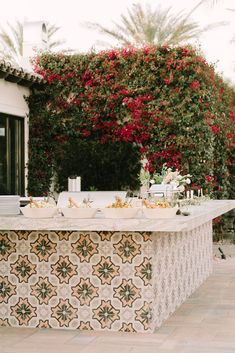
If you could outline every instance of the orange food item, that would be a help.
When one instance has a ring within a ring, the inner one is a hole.
[[[107,206],[107,208],[132,208],[132,205],[131,204],[126,202],[127,201],[123,201],[119,196],[116,196],[115,199],[116,201],[110,205]]]
[[[171,208],[170,204],[168,202],[164,201],[162,201],[152,202],[146,199],[143,200],[143,205],[147,208]]]

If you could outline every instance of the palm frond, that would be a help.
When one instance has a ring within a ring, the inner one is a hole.
[[[7,23],[7,29],[0,27],[0,55],[8,60],[15,65],[20,65],[23,54],[23,26],[24,28],[23,22],[17,21],[13,24]],[[67,42],[63,39],[56,39],[55,36],[60,28],[54,24],[49,23],[47,27],[48,33],[48,49],[53,50]]]
[[[132,9],[127,9],[127,14],[121,14],[120,19],[120,23],[113,22],[114,28],[107,28],[99,24],[89,24],[89,28],[98,30],[100,33],[105,34],[119,41],[123,45],[128,45],[133,44],[138,46],[148,44],[153,44],[160,45],[167,44],[169,45],[184,44],[190,40],[198,37],[204,32],[209,30],[227,24],[224,22],[218,22],[203,28],[199,26],[197,22],[190,20],[190,16],[207,0],[201,0],[187,13],[181,11],[181,12],[174,14],[171,7],[163,9],[159,6],[154,10],[148,5],[144,8],[140,3],[132,5]]]

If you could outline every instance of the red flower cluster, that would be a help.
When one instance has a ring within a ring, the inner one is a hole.
[[[194,91],[195,91],[199,90],[200,86],[200,83],[198,81],[194,81],[190,84],[190,88]]]
[[[217,125],[212,125],[211,127],[211,131],[215,134],[220,133],[220,127]]]
[[[230,159],[230,153],[234,150],[235,123],[234,103],[235,99],[224,82],[215,73],[213,67],[209,66],[202,57],[189,47],[177,48],[164,47],[124,48],[70,57],[46,54],[35,62],[36,72],[42,75],[50,84],[45,89],[49,92],[48,97],[55,97],[44,107],[46,111],[56,125],[57,136],[55,140],[63,143],[65,140],[63,136],[72,132],[86,138],[97,138],[102,144],[109,140],[120,141],[137,144],[142,155],[146,156],[149,162],[148,167],[150,171],[161,167],[164,162],[170,167],[180,168],[184,166],[189,173],[191,168],[196,171],[195,176],[204,189],[205,184],[217,182],[210,175],[220,175],[221,164]],[[68,118],[74,121],[69,129],[65,123]]]

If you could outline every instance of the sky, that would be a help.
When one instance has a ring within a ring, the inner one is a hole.
[[[61,28],[57,36],[66,40],[65,48],[71,48],[81,52],[88,52],[92,47],[98,49],[105,49],[97,44],[98,41],[105,41],[115,45],[109,37],[105,37],[96,31],[88,29],[86,25],[87,22],[96,22],[106,26],[112,28],[112,21],[119,22],[121,14],[126,14],[127,8],[131,8],[132,4],[138,2],[144,5],[149,4],[153,9],[159,5],[163,8],[168,7],[172,7],[172,13],[178,13],[182,11],[186,13],[192,9],[200,0],[141,0],[137,1],[129,0],[42,0],[37,1],[33,0],[2,0],[0,15],[0,23],[1,27],[6,28],[7,22],[14,23],[16,19],[30,21],[40,20],[54,23]],[[235,38],[235,0],[207,0],[207,2],[198,8],[190,18],[196,21],[204,27],[212,23],[223,21],[228,24],[215,28],[203,34],[194,44],[200,47],[208,62],[214,64],[217,71],[226,79],[235,84],[235,43],[230,43],[234,35]],[[234,9],[234,11],[229,11],[229,9]]]

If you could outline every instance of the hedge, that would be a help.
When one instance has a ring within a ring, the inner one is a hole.
[[[29,119],[30,123],[28,193],[37,195],[48,192],[53,175],[58,174],[58,190],[65,188],[67,174],[84,172],[89,162],[84,154],[85,143],[93,152],[94,159],[90,154],[90,171],[84,175],[85,188],[93,187],[100,189],[117,187],[134,189],[138,188],[139,158],[147,158],[148,162],[147,167],[150,172],[156,171],[160,172],[163,164],[193,175],[193,188],[201,187],[215,198],[234,198],[234,176],[235,96],[234,91],[215,71],[213,65],[208,64],[201,54],[191,47],[163,47],[124,48],[95,53],[73,55],[44,53],[35,59],[35,72],[43,76],[46,83],[41,91],[35,90],[28,100],[30,111]],[[113,166],[109,171],[109,162],[102,167],[96,163],[98,159],[106,159],[107,151],[112,151],[108,158]],[[105,168],[105,173],[99,178],[98,168]],[[126,181],[117,182],[124,173]],[[115,164],[119,165],[121,159],[127,162],[116,168]],[[75,161],[70,163],[72,153]]]

